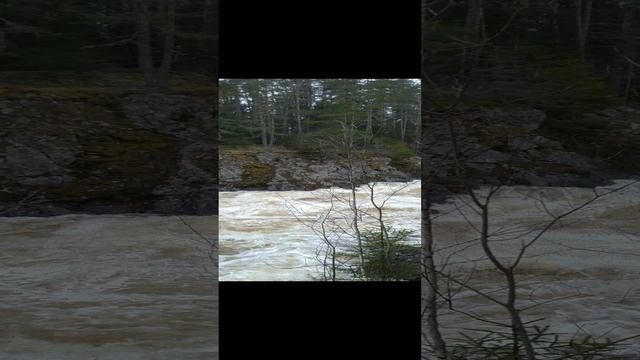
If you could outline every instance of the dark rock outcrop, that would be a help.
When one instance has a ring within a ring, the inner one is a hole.
[[[333,186],[349,187],[347,165],[338,159],[304,156],[294,151],[283,148],[274,148],[268,151],[257,148],[251,148],[243,149],[223,149],[220,153],[220,190],[256,189],[267,190],[312,190],[317,188]],[[355,163],[356,173],[356,182],[361,183],[369,181],[408,181],[420,178],[420,162],[418,156],[401,162],[394,162],[391,158],[383,156],[370,156],[366,161]]]
[[[430,113],[425,122],[425,142],[422,165],[427,179],[440,191],[460,191],[468,184],[475,186],[481,184],[517,184],[547,186],[592,186],[608,182],[613,179],[633,176],[639,174],[633,163],[615,163],[621,159],[614,155],[624,153],[627,159],[640,159],[640,131],[640,117],[635,110],[628,108],[612,109],[601,114],[586,114],[575,121],[548,119],[542,111],[530,108],[471,109],[459,112]],[[592,123],[584,119],[599,117],[600,129],[587,128]],[[454,136],[457,141],[458,154],[455,158],[453,140]]]
[[[217,152],[215,138],[214,108],[215,92],[208,96],[169,94],[122,94],[114,96],[60,97],[42,95],[37,93],[0,96],[0,216],[49,216],[70,213],[122,213],[145,212],[168,214],[213,214],[217,212]]]

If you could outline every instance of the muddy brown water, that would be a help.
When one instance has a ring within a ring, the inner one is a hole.
[[[640,182],[627,188],[601,198],[582,210],[564,219],[542,236],[527,252],[515,274],[519,283],[518,300],[525,321],[541,319],[534,324],[551,326],[549,330],[567,339],[573,336],[582,338],[588,334],[605,339],[617,340],[640,334]],[[504,310],[471,290],[481,290],[500,300],[505,299],[504,279],[488,262],[477,240],[478,215],[468,207],[473,202],[467,197],[459,196],[436,206],[440,213],[434,218],[434,236],[437,242],[437,258],[440,264],[448,263],[448,273],[466,281],[471,288],[452,286],[455,308],[492,321],[509,322]],[[594,196],[594,188],[505,187],[495,197],[490,206],[490,246],[501,261],[511,265],[523,242],[530,240],[552,220],[549,213],[557,215],[580,205]],[[444,334],[452,343],[461,333],[474,334],[473,330],[495,328],[443,307],[441,311],[440,323]],[[612,359],[640,358],[640,337],[626,342],[610,354]],[[630,180],[619,180],[614,185],[595,189],[600,194],[630,183]]]
[[[128,215],[104,216],[72,215],[48,218],[0,218],[0,360],[102,359],[107,360],[218,359],[218,300],[216,267],[208,257],[209,246],[176,217]],[[216,217],[189,217],[183,219],[208,238],[215,239],[217,223]]]

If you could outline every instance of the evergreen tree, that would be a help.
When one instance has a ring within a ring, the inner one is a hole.
[[[385,144],[394,143],[396,147],[415,147],[419,130],[419,100],[420,88],[419,81],[406,79],[324,79],[320,80],[300,79],[265,79],[249,80],[228,79],[220,81],[220,112],[223,143],[230,145],[259,144],[267,148],[276,144],[302,148],[312,146],[316,139],[337,136],[341,123],[353,124],[357,141],[368,144],[372,143]]]

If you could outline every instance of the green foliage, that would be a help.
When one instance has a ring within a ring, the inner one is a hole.
[[[532,79],[531,92],[540,92],[541,96],[532,96],[532,105],[536,106],[553,114],[570,114],[601,109],[607,107],[620,104],[622,100],[613,94],[603,77],[599,75],[593,66],[582,62],[575,58],[544,56],[545,48],[528,49],[526,58],[526,68]]]
[[[397,162],[415,155],[409,145],[414,144],[418,133],[419,100],[420,86],[418,81],[406,79],[324,79],[320,80],[296,79],[222,79],[220,83],[220,97],[219,106],[221,137],[222,144],[228,146],[262,145],[263,135],[269,140],[273,139],[273,145],[282,146],[299,151],[302,155],[311,157],[344,155],[345,148],[342,143],[346,133],[353,131],[353,151],[367,149],[368,155],[379,155],[390,156]]]
[[[88,1],[70,0],[62,2],[34,0],[5,0],[0,5],[0,29],[6,36],[6,47],[0,51],[0,69],[17,71],[54,70],[99,70],[119,68],[138,68],[134,38],[136,18],[133,14],[129,4],[124,1]],[[173,68],[204,73],[210,75],[215,73],[217,64],[217,6],[214,0],[205,4],[205,0],[177,1],[176,28],[176,49],[179,54],[174,60]],[[152,16],[153,30],[158,28],[155,23],[161,17]],[[155,33],[153,43],[159,43]],[[204,18],[205,13],[207,17],[207,25]]]
[[[414,151],[410,148],[408,144],[400,140],[389,137],[381,137],[374,140],[373,146],[378,148],[379,151],[383,152],[387,152],[390,157],[395,161],[401,161],[410,157],[415,156]]]
[[[587,38],[585,59],[580,59],[576,36],[575,5],[567,2],[534,2],[523,8],[514,2],[483,2],[484,26],[478,39],[466,32],[467,2],[452,2],[447,10],[435,17],[427,12],[423,24],[423,71],[430,81],[425,82],[427,103],[435,102],[446,107],[455,103],[468,107],[489,107],[521,104],[547,111],[553,116],[566,116],[582,112],[587,112],[619,104],[627,84],[631,85],[629,95],[632,100],[637,92],[637,75],[632,75],[628,84],[628,65],[621,55],[633,58],[638,51],[637,42],[632,41],[640,29],[637,21],[624,21],[630,18],[637,18],[638,11],[636,2],[606,0],[593,2],[592,17]],[[460,103],[452,99],[464,88]]]
[[[562,340],[563,334],[551,333],[548,326],[531,326],[528,331],[537,356],[541,359],[588,360],[603,360],[609,358],[605,356],[612,350],[621,345],[623,341],[614,341],[608,338],[601,340],[590,335]],[[451,344],[449,349],[452,360],[512,360],[523,359],[523,353],[516,354],[514,350],[513,333],[509,331],[475,330],[481,335],[471,335],[467,333],[460,333],[461,337]],[[522,352],[521,345],[518,350]]]
[[[250,129],[246,127],[236,123],[234,120],[226,118],[220,118],[220,134],[222,141],[224,145],[233,146],[251,145],[256,143],[255,134]]]
[[[364,277],[371,280],[416,280],[420,278],[420,262],[421,250],[420,246],[407,244],[411,231],[404,229],[395,229],[391,227],[386,227],[386,233],[376,230],[367,230],[362,233],[363,246],[365,255],[363,267],[364,273]]]

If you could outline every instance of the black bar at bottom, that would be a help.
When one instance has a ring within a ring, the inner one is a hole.
[[[279,359],[329,359],[370,360],[375,359],[420,360],[420,282],[221,282],[219,286],[220,322],[220,360]]]

